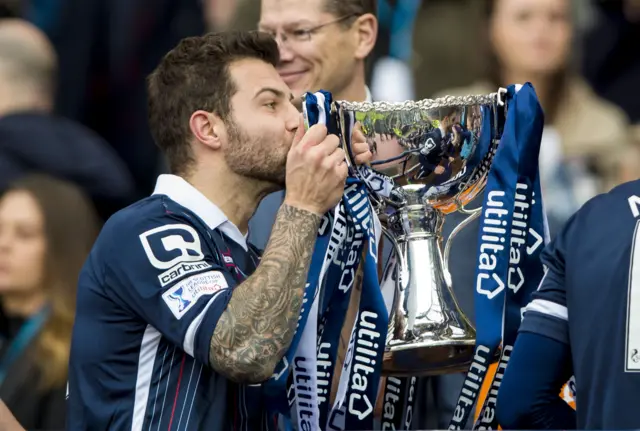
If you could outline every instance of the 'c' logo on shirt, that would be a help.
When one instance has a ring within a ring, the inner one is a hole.
[[[199,236],[194,228],[185,224],[171,224],[158,227],[147,231],[139,235],[143,248],[150,263],[157,269],[166,270],[181,262],[193,262],[202,260],[205,257],[201,250],[201,244]]]

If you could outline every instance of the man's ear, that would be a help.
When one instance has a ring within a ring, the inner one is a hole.
[[[378,31],[378,22],[376,17],[372,14],[365,14],[358,17],[354,23],[353,28],[356,32],[357,41],[355,54],[355,58],[359,60],[363,60],[368,57],[374,48],[376,42]]]
[[[189,123],[190,129],[197,141],[212,149],[219,149],[226,133],[226,129],[224,123],[219,116],[212,113],[201,110],[197,110],[191,115]]]

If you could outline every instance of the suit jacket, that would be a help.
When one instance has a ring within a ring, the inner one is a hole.
[[[279,209],[284,199],[285,191],[279,191],[266,196],[260,203],[254,215],[249,222],[249,232],[248,241],[261,250],[264,250],[266,246]]]

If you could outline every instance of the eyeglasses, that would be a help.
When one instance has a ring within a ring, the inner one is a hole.
[[[279,31],[281,43],[304,43],[310,41],[313,35],[325,27],[343,22],[355,16],[355,14],[350,14],[328,22],[323,23],[313,27],[304,29],[288,30]],[[278,33],[272,32],[268,32],[277,40],[278,38]]]

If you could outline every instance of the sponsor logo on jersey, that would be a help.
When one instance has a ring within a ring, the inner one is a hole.
[[[182,262],[197,262],[204,259],[204,254],[202,253],[200,237],[194,228],[185,224],[168,224],[147,231],[138,236],[149,261],[153,267],[162,270],[167,270]]]
[[[157,276],[162,287],[164,287],[172,282],[177,281],[181,279],[188,274],[206,269],[211,268],[210,264],[204,261],[200,261],[196,262],[183,262],[179,263],[173,267]]]
[[[219,271],[210,271],[200,274],[194,275],[180,282],[168,290],[162,295],[163,299],[171,311],[177,319],[181,319],[197,302],[200,298],[212,295],[228,287],[228,284],[223,274]]]

